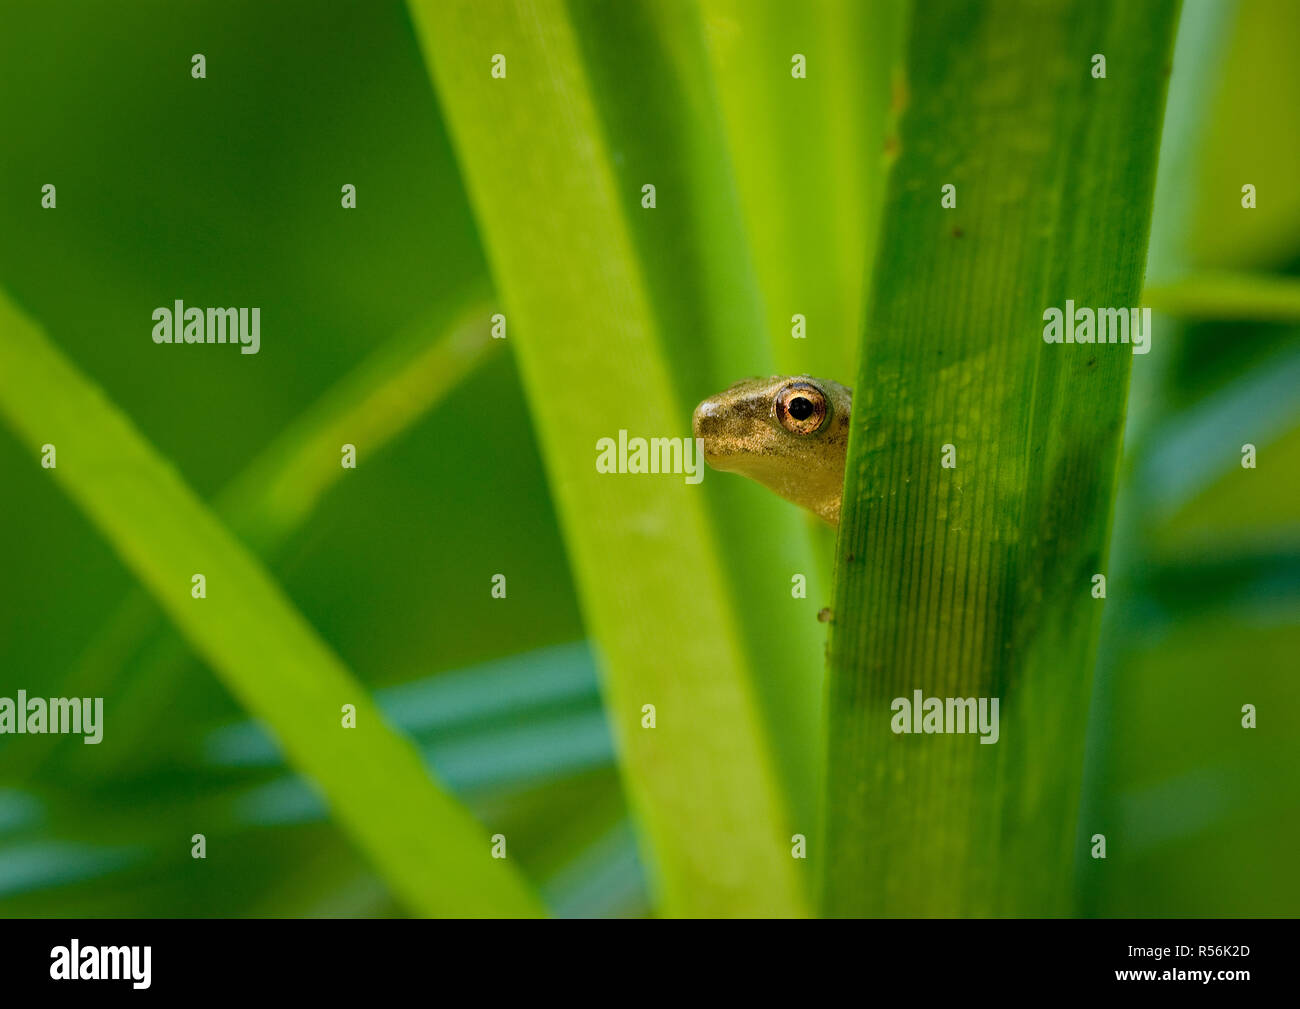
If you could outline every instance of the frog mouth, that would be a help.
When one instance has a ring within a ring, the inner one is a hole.
[[[701,447],[704,460],[712,468],[723,471],[737,471],[740,464],[744,457],[744,453],[736,450],[721,448],[716,441],[706,437],[702,438],[697,435],[698,442]]]

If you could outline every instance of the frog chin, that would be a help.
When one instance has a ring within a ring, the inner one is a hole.
[[[710,467],[716,470],[726,472],[743,472],[741,464],[744,457],[742,453],[719,451],[706,440],[703,449],[704,458]]]

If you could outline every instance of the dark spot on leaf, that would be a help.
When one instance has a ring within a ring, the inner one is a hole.
[[[964,236],[964,232],[962,228],[958,227],[954,227],[952,231],[953,238],[959,238]]]
[[[824,623],[829,622],[832,618],[832,611],[830,607],[824,607],[818,612],[817,617],[818,621]]]

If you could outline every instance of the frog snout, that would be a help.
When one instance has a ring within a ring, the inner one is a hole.
[[[715,447],[710,443],[720,434],[723,406],[714,399],[706,399],[699,404],[694,411],[692,424],[694,436],[704,440],[706,454],[710,454]]]
[[[704,457],[711,466],[718,467],[729,454],[725,447],[729,444],[728,427],[730,414],[727,405],[715,399],[706,399],[697,406],[694,412],[692,425],[694,437],[702,441]]]

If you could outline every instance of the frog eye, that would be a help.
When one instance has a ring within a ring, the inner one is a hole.
[[[783,428],[793,433],[803,435],[811,434],[822,428],[828,414],[828,403],[825,394],[816,386],[807,382],[793,382],[781,388],[775,398],[773,406],[774,415]]]

